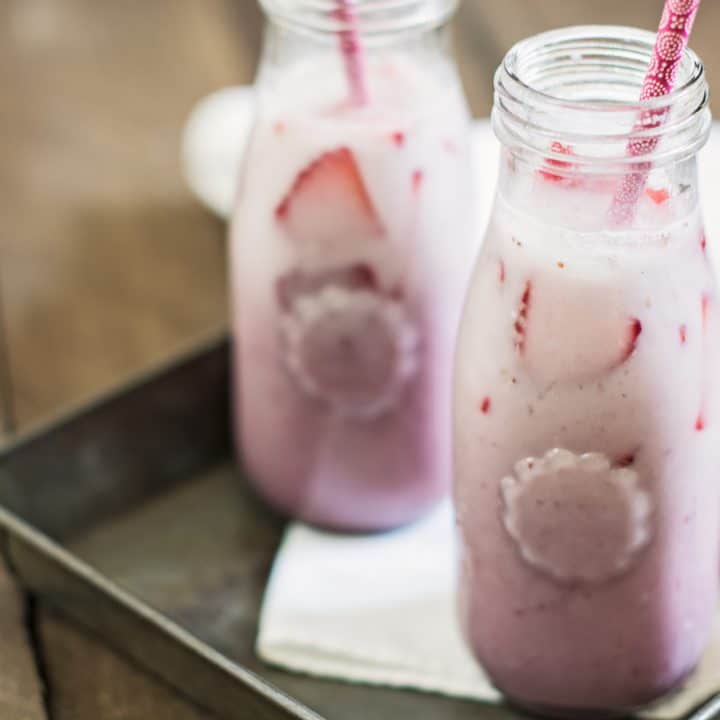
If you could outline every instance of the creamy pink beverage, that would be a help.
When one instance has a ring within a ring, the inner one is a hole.
[[[695,666],[707,642],[717,601],[719,397],[716,372],[720,358],[717,287],[706,255],[694,156],[708,135],[705,79],[697,57],[688,53],[681,65],[677,91],[666,99],[674,105],[652,159],[652,170],[630,226],[616,226],[609,212],[618,183],[628,168],[624,150],[639,107],[631,104],[652,47],[653,36],[630,28],[561,29],[523,42],[509,53],[496,77],[495,129],[504,147],[495,206],[466,302],[456,358],[454,438],[455,497],[462,550],[460,613],[466,641],[499,689],[514,702],[549,715],[606,717],[650,702],[676,686]]]
[[[320,525],[353,530],[383,529],[410,522],[449,491],[451,361],[463,296],[474,259],[468,141],[468,114],[454,65],[444,52],[444,33],[438,30],[452,9],[452,3],[395,3],[394,15],[378,12],[378,3],[358,3],[353,30],[365,44],[362,65],[364,93],[349,93],[347,72],[337,48],[342,21],[313,9],[309,2],[265,2],[271,21],[258,85],[259,111],[244,170],[232,232],[233,323],[235,338],[235,412],[238,450],[258,491],[281,512]]]

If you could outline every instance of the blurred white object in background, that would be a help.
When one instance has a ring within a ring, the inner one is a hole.
[[[204,205],[221,217],[229,219],[234,201],[236,180],[252,126],[254,106],[254,89],[250,86],[228,87],[209,95],[198,103],[190,115],[183,134],[182,161],[185,180],[192,191]]]

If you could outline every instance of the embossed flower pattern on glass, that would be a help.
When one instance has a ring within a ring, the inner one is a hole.
[[[528,457],[515,464],[514,473],[500,481],[503,506],[503,524],[527,563],[558,581],[569,583],[602,583],[627,571],[651,537],[651,503],[648,493],[642,488],[637,470],[632,466],[614,466],[605,455],[598,453],[576,454],[568,450],[555,448],[538,458]]]

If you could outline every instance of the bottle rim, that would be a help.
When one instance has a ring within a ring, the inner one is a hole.
[[[679,161],[695,154],[706,143],[710,130],[709,91],[702,62],[693,50],[687,49],[679,66],[674,89],[664,96],[638,100],[647,69],[653,56],[655,33],[625,26],[588,25],[568,27],[539,34],[521,41],[512,47],[497,70],[494,78],[495,96],[492,118],[496,136],[515,156],[533,163],[550,165],[553,173],[568,174],[579,172],[622,172],[640,163],[651,163],[656,166]],[[628,143],[647,142],[648,152],[640,156],[627,154]],[[659,116],[665,117],[664,123],[641,123],[638,119]],[[568,163],[568,148],[572,148],[572,163]]]
[[[400,32],[427,31],[444,24],[455,14],[460,0],[346,0],[352,15],[340,13],[338,0],[258,0],[265,14],[275,22],[298,31],[321,36],[332,35],[353,30],[368,38],[379,37]]]

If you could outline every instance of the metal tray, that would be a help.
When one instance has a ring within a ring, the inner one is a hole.
[[[253,653],[263,589],[285,524],[254,497],[231,458],[229,436],[229,347],[226,337],[216,337],[183,358],[94,403],[21,438],[0,451],[0,539],[9,563],[24,587],[38,598],[103,636],[107,642],[205,708],[229,719],[415,720],[489,720],[519,717],[511,709],[402,690],[363,687],[291,674],[263,665]],[[720,717],[720,702],[714,701],[691,716],[697,720]]]

